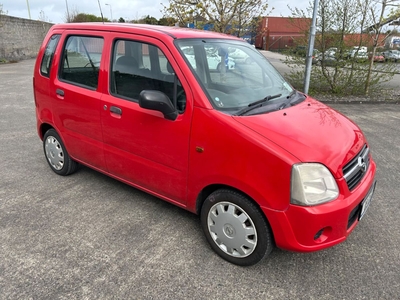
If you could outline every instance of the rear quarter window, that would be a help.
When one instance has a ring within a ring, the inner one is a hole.
[[[50,70],[53,59],[54,54],[58,44],[60,37],[59,33],[55,35],[51,36],[46,46],[46,47],[42,60],[41,64],[40,71],[43,76],[48,77],[50,76]]]

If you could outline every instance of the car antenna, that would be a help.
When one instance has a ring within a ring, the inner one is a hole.
[[[100,1],[98,0],[98,3],[101,15],[102,22],[104,25],[104,20],[102,11],[100,3]]]

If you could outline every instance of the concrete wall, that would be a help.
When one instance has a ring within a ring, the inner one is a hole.
[[[0,15],[0,61],[3,60],[13,61],[36,57],[37,53],[44,38],[50,28],[54,24],[39,21],[26,19],[4,15]]]

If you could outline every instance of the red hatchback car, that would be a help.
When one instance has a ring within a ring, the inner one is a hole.
[[[374,193],[376,165],[372,159],[367,141],[359,127],[344,116],[310,97],[293,89],[261,54],[245,41],[231,36],[182,28],[126,24],[58,24],[50,29],[38,54],[33,81],[38,133],[43,142],[45,157],[52,170],[59,175],[68,175],[77,170],[78,164],[82,164],[133,186],[199,215],[205,235],[212,248],[227,261],[240,265],[252,265],[267,256],[275,245],[283,249],[304,252],[320,250],[344,241],[366,212]],[[233,53],[247,59],[236,60],[229,55]]]

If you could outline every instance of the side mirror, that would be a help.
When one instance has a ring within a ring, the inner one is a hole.
[[[170,100],[167,95],[159,91],[153,90],[144,90],[140,92],[139,101],[139,106],[146,109],[154,110],[159,111],[163,114],[165,119],[174,121],[178,117],[178,112],[176,108],[175,108]]]

